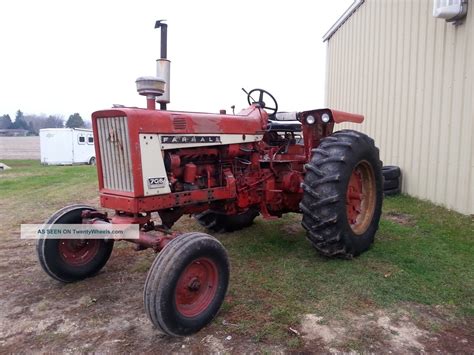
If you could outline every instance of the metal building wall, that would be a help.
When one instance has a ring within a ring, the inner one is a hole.
[[[403,173],[403,192],[436,203],[465,214],[474,214],[474,109],[473,71],[474,61],[474,1],[470,0],[467,18],[463,24],[456,26],[432,17],[433,0],[366,0],[327,41],[326,103],[328,107],[364,114],[366,119],[362,126],[347,123],[344,127],[361,130],[372,136],[380,148],[382,159],[385,165],[399,165]]]

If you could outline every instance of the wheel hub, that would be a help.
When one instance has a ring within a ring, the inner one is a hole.
[[[218,273],[216,263],[208,258],[199,258],[190,263],[185,269],[180,276],[176,287],[175,296],[176,309],[185,317],[195,317],[207,309],[211,303],[217,291],[218,279]]]
[[[188,289],[191,291],[197,291],[199,290],[201,285],[199,279],[197,278],[193,278],[190,282],[188,286]]]
[[[347,211],[348,219],[351,225],[357,224],[357,219],[361,212],[361,204],[363,196],[362,189],[362,179],[361,174],[358,168],[355,168],[350,178],[346,197]]]
[[[363,234],[368,228],[371,222],[374,213],[376,201],[376,189],[374,172],[370,164],[366,161],[360,161],[353,170],[349,180],[346,196],[346,208],[347,218],[352,230],[356,234]]]
[[[80,266],[84,265],[88,263],[96,256],[99,249],[99,240],[91,239],[92,240],[76,239],[69,239],[65,240],[60,240],[59,245],[59,253],[62,259],[68,264],[75,266]]]

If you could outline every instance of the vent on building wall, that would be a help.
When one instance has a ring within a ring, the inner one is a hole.
[[[448,22],[452,22],[455,24],[459,24],[460,20],[466,17],[468,6],[468,0],[434,0],[433,13],[433,17],[445,19]]]

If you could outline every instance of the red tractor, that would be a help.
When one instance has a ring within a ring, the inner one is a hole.
[[[367,250],[373,242],[381,214],[383,183],[378,149],[367,135],[351,130],[333,131],[335,124],[343,122],[363,122],[363,116],[327,109],[322,109],[293,113],[280,113],[275,98],[265,90],[255,89],[247,94],[249,107],[236,114],[191,113],[165,110],[169,95],[161,101],[161,111],[154,108],[156,96],[167,90],[162,80],[142,77],[137,83],[139,92],[147,96],[149,108],[117,108],[94,112],[92,116],[101,206],[116,211],[111,217],[86,205],[67,206],[56,213],[46,222],[51,225],[57,224],[84,223],[97,225],[106,223],[139,225],[140,237],[129,241],[137,244],[137,249],[152,248],[159,253],[149,271],[144,288],[145,310],[153,324],[163,332],[174,336],[187,335],[198,331],[215,317],[224,299],[229,281],[229,263],[226,251],[218,240],[201,232],[178,234],[171,232],[171,227],[182,215],[192,215],[206,228],[213,231],[234,231],[249,226],[260,213],[264,219],[275,219],[288,212],[301,213],[309,242],[324,256],[351,258]],[[37,249],[41,266],[51,277],[62,282],[72,282],[95,275],[106,263],[112,251],[113,239],[63,240],[45,238],[38,241]],[[166,59],[161,59],[158,66],[166,66]]]

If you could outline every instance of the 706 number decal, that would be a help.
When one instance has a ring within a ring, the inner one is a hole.
[[[164,188],[165,186],[166,181],[165,177],[156,177],[152,178],[148,178],[148,187],[149,189]]]

